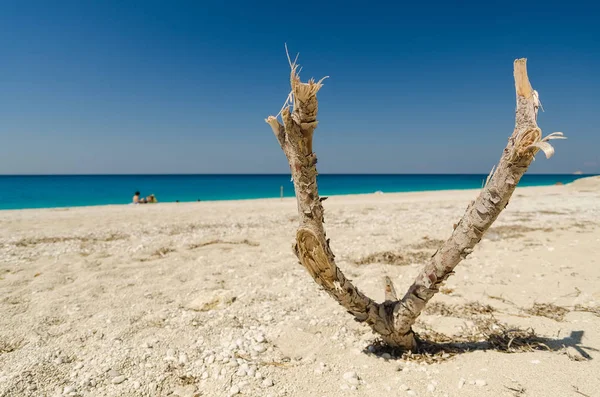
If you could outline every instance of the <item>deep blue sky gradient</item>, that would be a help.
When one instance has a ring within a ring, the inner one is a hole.
[[[570,139],[556,142],[557,154],[549,162],[541,155],[530,170],[539,173],[600,173],[600,138],[598,118],[600,106],[600,7],[592,2],[464,2],[460,5],[443,2],[362,2],[120,1],[21,1],[0,1],[0,174],[98,173],[287,173],[287,163],[264,118],[279,111],[289,90],[289,71],[283,45],[300,54],[303,78],[330,76],[320,94],[320,124],[314,140],[321,173],[487,173],[497,161],[513,128],[515,100],[512,66],[513,59],[527,56],[531,83],[539,91],[545,111],[538,120],[544,134],[562,130]]]

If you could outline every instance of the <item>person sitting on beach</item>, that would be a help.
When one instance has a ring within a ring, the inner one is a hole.
[[[145,200],[146,203],[157,203],[157,200],[154,194],[152,194],[148,196]]]
[[[143,201],[140,200],[140,192],[138,191],[136,191],[133,197],[133,203],[135,204],[139,204]]]

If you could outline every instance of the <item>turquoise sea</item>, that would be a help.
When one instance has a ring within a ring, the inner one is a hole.
[[[289,175],[53,175],[51,176],[0,176],[0,209],[46,208],[116,204],[126,204],[130,202],[135,191],[139,190],[143,196],[155,194],[159,202],[179,202],[218,200],[230,200],[279,197],[281,185],[286,198],[294,195],[293,186]],[[319,175],[320,194],[324,196],[333,195],[371,193],[378,191],[386,192],[400,192],[480,188],[487,175],[453,175],[443,174],[435,175],[413,174],[387,175],[331,175]],[[587,175],[563,175],[533,174],[523,176],[520,186],[529,186],[552,185],[560,182],[565,184]]]

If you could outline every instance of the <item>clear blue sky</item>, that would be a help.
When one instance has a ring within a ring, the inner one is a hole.
[[[283,46],[286,42],[292,53],[299,52],[303,78],[330,76],[320,94],[320,123],[314,138],[320,173],[487,173],[497,161],[514,126],[515,96],[511,65],[514,59],[527,56],[531,83],[539,91],[545,111],[538,121],[545,134],[562,130],[570,139],[556,142],[557,154],[549,161],[540,156],[530,171],[542,173],[600,172],[600,135],[598,117],[600,106],[600,7],[592,2],[477,2],[452,5],[448,2],[359,2],[109,1],[37,1],[18,0],[0,2],[0,173],[288,173],[287,163],[264,117],[278,112],[289,90],[289,70]]]

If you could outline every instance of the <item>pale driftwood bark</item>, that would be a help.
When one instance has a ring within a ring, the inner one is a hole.
[[[506,206],[518,183],[539,150],[543,150],[548,158],[553,154],[553,150],[546,140],[563,137],[561,133],[555,133],[543,139],[536,122],[538,109],[540,105],[538,93],[532,89],[527,74],[525,58],[514,61],[514,74],[517,99],[516,126],[498,164],[492,172],[478,197],[469,206],[450,237],[429,261],[401,300],[397,300],[395,290],[389,278],[385,279],[385,302],[378,303],[363,294],[348,280],[337,266],[325,232],[322,201],[318,194],[316,165],[317,159],[312,150],[313,133],[317,125],[318,104],[316,95],[322,84],[311,79],[308,83],[302,83],[297,73],[297,65],[292,63],[291,82],[293,102],[293,113],[288,105],[281,112],[283,126],[273,115],[266,119],[288,159],[294,184],[300,221],[296,237],[295,252],[300,261],[317,283],[355,317],[357,321],[366,323],[390,345],[413,350],[418,346],[411,327],[426,305],[460,261],[468,256],[487,230]]]

